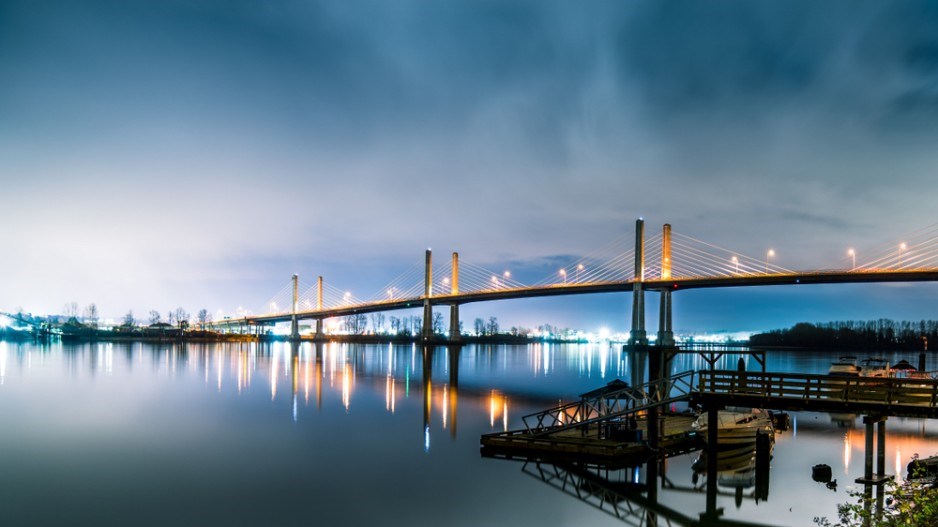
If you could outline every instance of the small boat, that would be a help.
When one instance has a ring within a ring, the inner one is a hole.
[[[836,361],[831,364],[828,374],[832,376],[838,376],[855,377],[860,375],[861,370],[857,363],[857,357],[853,356],[842,356]]]
[[[754,445],[759,432],[768,434],[774,441],[774,428],[770,414],[764,410],[758,409],[749,410],[722,410],[718,412],[718,446],[729,448]],[[707,427],[708,416],[704,413],[693,424],[693,428],[703,435],[704,441],[708,440]]]
[[[890,375],[890,366],[888,360],[881,358],[869,358],[862,361],[862,366],[859,375],[863,377],[882,378],[888,378]]]

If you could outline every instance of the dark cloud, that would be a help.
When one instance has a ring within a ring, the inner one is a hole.
[[[382,263],[390,277],[420,258],[422,248],[455,249],[478,264],[547,270],[562,263],[556,254],[584,254],[629,229],[635,216],[674,223],[675,229],[745,253],[760,254],[771,243],[791,268],[842,257],[841,239],[886,238],[924,223],[933,198],[922,189],[933,183],[938,102],[938,8],[930,2],[596,2],[379,0],[349,3],[309,1],[115,0],[34,2],[9,0],[0,6],[0,172],[11,201],[3,219],[31,217],[39,229],[68,232],[61,244],[49,247],[16,230],[0,234],[0,243],[40,259],[40,263],[6,261],[4,274],[29,284],[40,270],[53,276],[44,295],[80,295],[77,283],[99,274],[121,277],[118,284],[152,283],[140,297],[203,298],[212,292],[175,277],[222,276],[252,284],[228,288],[217,302],[227,306],[259,293],[255,279],[313,268],[369,291],[385,283],[376,271],[362,279],[347,261]],[[68,272],[57,273],[55,262],[99,242],[112,254],[73,258]],[[26,288],[8,286],[2,298],[28,293]],[[69,298],[42,301],[53,309]],[[895,228],[877,226],[884,215]],[[146,242],[159,238],[161,252]]]

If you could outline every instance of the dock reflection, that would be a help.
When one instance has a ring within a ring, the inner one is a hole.
[[[617,518],[627,525],[654,527],[661,525],[673,525],[691,527],[728,526],[743,527],[772,527],[776,524],[747,522],[725,518],[723,508],[717,506],[717,496],[732,497],[738,504],[747,498],[758,502],[768,500],[769,467],[756,467],[755,444],[749,458],[737,456],[732,465],[723,464],[719,451],[701,451],[702,464],[695,465],[692,484],[688,485],[675,482],[668,474],[668,459],[664,457],[652,457],[638,463],[612,465],[580,463],[541,457],[520,458],[507,456],[502,459],[524,463],[521,471],[576,499]],[[696,495],[706,495],[705,509],[696,517],[688,515],[668,505],[668,494],[685,493]],[[705,466],[707,457],[718,460],[719,470],[708,471]],[[698,468],[704,468],[702,478]]]

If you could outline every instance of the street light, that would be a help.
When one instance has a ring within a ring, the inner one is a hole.
[[[775,253],[773,249],[769,249],[766,254],[765,267],[765,271],[767,275],[769,272],[768,262],[770,257],[774,257]]]
[[[581,262],[581,264],[578,264],[576,270],[576,282],[579,282],[579,279],[580,271],[584,270],[584,266]]]
[[[900,243],[899,247],[898,258],[898,262],[900,269],[902,266],[902,256],[903,250],[904,252],[907,247],[907,246],[905,242],[901,243]]]
[[[444,277],[442,281],[444,286],[449,286],[450,282],[450,281],[449,277]],[[452,289],[450,289],[450,293],[452,293]]]
[[[494,285],[494,287],[497,291],[498,287],[498,277],[494,275],[493,275],[491,279]]]
[[[738,257],[734,255],[731,259],[735,267],[735,274],[739,275],[739,262]]]
[[[850,248],[848,251],[848,255],[851,256],[852,260],[852,270],[856,270],[856,253],[854,249]]]
[[[559,272],[560,276],[561,275],[564,285],[566,284],[567,273],[565,269],[560,269]]]
[[[388,290],[387,292],[389,296],[389,300],[393,300],[393,289],[394,289],[393,287],[389,289]]]
[[[349,305],[350,301],[351,293],[347,291],[348,292],[345,292],[343,296],[345,303],[345,305]]]

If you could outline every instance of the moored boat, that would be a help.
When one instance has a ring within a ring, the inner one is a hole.
[[[722,448],[732,448],[737,446],[754,444],[759,433],[768,434],[770,438],[774,439],[774,428],[770,414],[764,410],[758,409],[749,410],[719,410],[717,419],[718,427],[718,445]],[[703,436],[704,441],[708,441],[708,419],[705,413],[694,422],[693,427]]]
[[[832,376],[839,376],[854,377],[859,376],[861,370],[857,363],[857,357],[853,356],[842,356],[836,361],[831,364],[828,374]]]
[[[859,375],[863,377],[884,378],[890,377],[890,368],[889,361],[883,358],[869,358],[863,360]]]

